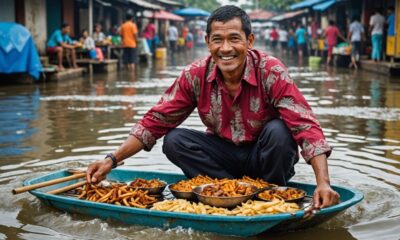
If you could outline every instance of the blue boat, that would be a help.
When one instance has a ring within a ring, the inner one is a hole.
[[[252,236],[268,231],[285,231],[305,228],[317,225],[331,218],[342,211],[354,205],[363,199],[363,194],[357,190],[344,187],[332,186],[341,195],[341,202],[337,205],[322,209],[312,219],[303,219],[305,212],[301,210],[293,214],[285,213],[272,215],[242,216],[220,216],[161,211],[114,205],[112,204],[92,202],[63,195],[57,195],[47,194],[48,191],[75,183],[77,180],[70,181],[31,191],[29,192],[39,198],[43,203],[66,212],[77,213],[103,219],[112,219],[127,224],[135,224],[166,229],[173,228],[180,226],[184,228],[191,228],[196,230],[226,235],[245,236]],[[155,179],[160,179],[168,183],[174,183],[185,178],[185,176],[180,174],[156,172],[137,171],[121,169],[115,169],[107,175],[107,179],[113,181],[128,182],[135,178]],[[71,175],[67,170],[62,170],[40,177],[25,181],[23,185],[31,185],[37,183]],[[290,182],[289,186],[304,189],[308,195],[312,195],[316,185],[294,182]]]

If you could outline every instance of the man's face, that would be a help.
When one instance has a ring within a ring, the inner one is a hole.
[[[206,37],[206,42],[212,57],[223,74],[226,73],[240,77],[246,62],[247,50],[253,47],[254,36],[251,32],[247,39],[245,33],[242,29],[242,24],[240,18],[234,18],[224,23],[217,21],[212,22],[210,35]]]
[[[62,31],[63,34],[69,34],[70,32],[70,26],[67,26],[63,28]]]

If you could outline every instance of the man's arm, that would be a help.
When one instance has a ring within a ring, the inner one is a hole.
[[[112,167],[112,158],[107,158],[105,159],[96,161],[90,164],[87,169],[86,174],[86,178],[89,183],[93,182],[94,183],[98,182],[105,179],[106,175],[111,171]],[[144,144],[135,137],[130,135],[121,146],[114,152],[114,156],[115,156],[118,162],[120,162],[129,157],[135,154],[144,148]]]
[[[314,192],[313,198],[314,204],[314,208],[318,208],[316,209],[327,207],[339,203],[339,194],[331,188],[330,183],[327,160],[325,153],[314,157],[310,161],[312,166],[316,177],[317,186]]]

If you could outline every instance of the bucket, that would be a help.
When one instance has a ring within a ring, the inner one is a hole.
[[[156,57],[156,59],[165,59],[167,55],[167,49],[165,48],[157,48],[155,53]]]
[[[309,66],[312,67],[319,67],[319,66],[321,62],[321,57],[315,56],[310,56],[308,60],[309,60]]]

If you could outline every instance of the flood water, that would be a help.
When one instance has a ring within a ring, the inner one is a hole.
[[[130,226],[80,215],[64,213],[44,205],[29,193],[11,195],[11,189],[20,186],[25,179],[36,177],[61,169],[87,166],[92,160],[101,159],[107,153],[117,148],[126,138],[131,126],[157,101],[165,88],[171,84],[183,68],[195,58],[207,53],[206,48],[187,54],[180,53],[172,60],[155,62],[151,65],[142,64],[134,75],[123,71],[54,83],[27,85],[0,86],[0,191],[3,195],[0,206],[0,239],[194,239],[232,239],[228,237],[182,229],[163,230],[141,226]],[[281,57],[289,67],[291,75],[317,114],[326,136],[334,150],[329,160],[331,184],[353,187],[363,192],[365,198],[362,202],[315,228],[294,232],[254,237],[250,239],[381,239],[400,239],[399,223],[400,219],[400,79],[362,71],[321,67],[314,69],[309,68],[306,61],[299,61],[294,57]],[[178,172],[178,168],[171,164],[162,153],[160,140],[151,152],[141,152],[134,157],[126,160],[123,168]],[[314,175],[311,167],[302,160],[296,166],[296,177],[292,180],[314,183]],[[204,130],[203,126],[195,112],[181,126]]]

